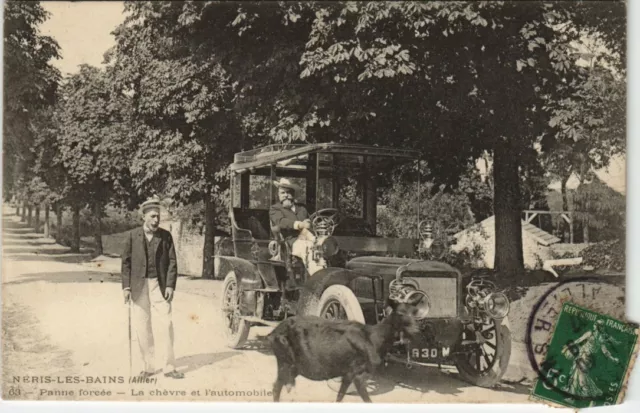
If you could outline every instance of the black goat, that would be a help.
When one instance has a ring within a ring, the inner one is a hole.
[[[372,402],[364,384],[366,376],[373,373],[382,362],[401,332],[411,337],[419,331],[414,317],[416,310],[412,305],[388,303],[392,311],[381,323],[372,326],[353,321],[329,320],[313,316],[296,316],[283,321],[267,336],[277,360],[277,378],[273,387],[273,395],[275,403],[279,401],[282,388],[285,384],[289,392],[295,385],[295,378],[299,375],[315,381],[343,377],[336,401],[341,402],[349,385],[353,382],[364,402]]]

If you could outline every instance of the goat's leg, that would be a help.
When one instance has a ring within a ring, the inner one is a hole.
[[[352,378],[350,374],[348,374],[344,376],[343,375],[341,384],[337,397],[336,402],[341,402],[343,399],[345,395],[348,388],[352,381]]]
[[[279,378],[274,382],[273,389],[273,396],[274,402],[279,402],[280,398],[281,391],[284,383],[282,382],[280,378]]]
[[[294,372],[294,368],[288,362],[284,362],[279,359],[277,361],[277,378],[273,386],[273,392],[274,402],[278,402],[280,398],[281,393],[283,386],[287,387],[288,393],[295,384],[295,376],[298,374]]]
[[[372,402],[370,398],[363,379],[363,375],[358,375],[354,377],[353,381],[356,387],[359,394],[363,400],[365,402],[370,403]]]
[[[369,342],[363,341],[355,337],[349,337],[348,335],[347,339],[349,342],[358,352],[360,354],[366,355],[367,359],[368,365],[366,370],[372,373],[376,371],[378,366],[382,363],[382,359],[373,346],[369,345]]]

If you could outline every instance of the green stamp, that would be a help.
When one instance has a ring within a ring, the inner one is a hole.
[[[541,366],[539,377],[533,388],[532,398],[567,407],[580,408],[618,404],[623,400],[628,376],[635,359],[638,331],[634,325],[630,324],[576,305],[570,302],[565,302],[557,321],[545,359]]]

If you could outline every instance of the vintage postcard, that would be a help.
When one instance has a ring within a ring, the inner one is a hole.
[[[450,403],[554,403],[576,407],[622,403],[636,336],[628,330],[626,276],[626,41],[626,2],[210,2],[206,1],[46,2],[9,0],[5,1],[2,246],[2,398],[8,400],[57,400]]]

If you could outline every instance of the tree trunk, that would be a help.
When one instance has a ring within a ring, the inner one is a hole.
[[[489,164],[489,154],[485,151],[482,156],[485,165],[486,181],[490,188],[493,193],[494,189],[494,180],[491,175],[490,172],[492,172],[490,167]]]
[[[96,256],[103,254],[102,233],[101,221],[102,211],[102,206],[100,202],[95,202],[93,206],[93,211],[92,211],[94,223],[95,252],[94,252]]]
[[[23,202],[22,213],[21,218],[21,222],[25,222],[26,220],[26,212],[27,208],[26,206],[26,202]]]
[[[203,270],[202,277],[206,279],[215,279],[214,256],[215,230],[215,205],[208,193],[205,197],[205,233],[203,251]]]
[[[567,191],[567,183],[571,175],[567,175],[569,176],[563,177],[562,176],[561,183],[562,206],[563,211],[569,211],[569,207]]]
[[[30,228],[32,226],[33,220],[33,206],[29,204],[28,209],[27,224]]]
[[[585,220],[583,223],[583,243],[589,243],[589,224],[588,220]]]
[[[80,252],[80,205],[74,205],[73,208],[72,229],[71,252],[78,253]]]
[[[569,207],[567,189],[567,183],[571,175],[571,171],[569,173],[561,178],[561,184],[562,206],[562,211],[569,211]],[[564,230],[567,225],[566,221],[559,216],[559,222],[558,224],[566,243],[566,237],[564,237],[565,230]],[[568,231],[571,231],[570,227]]]
[[[34,227],[35,233],[40,233],[40,206],[39,204],[35,206],[35,214]]]
[[[44,207],[44,237],[46,238],[50,238],[51,234],[50,225],[50,219],[49,214],[50,216],[50,211],[49,204],[45,202]]]
[[[521,201],[518,168],[518,153],[508,140],[494,149],[494,161],[493,165],[495,190],[494,195],[495,229],[495,252],[494,267],[501,277],[514,277],[523,273],[524,267],[522,240],[522,230],[520,205]]]
[[[16,203],[16,216],[20,216],[20,204],[18,203]]]
[[[62,224],[63,216],[63,209],[62,204],[58,202],[56,205],[56,230],[55,239],[57,243],[60,243],[62,239],[61,234],[62,236],[62,228],[63,222]]]

